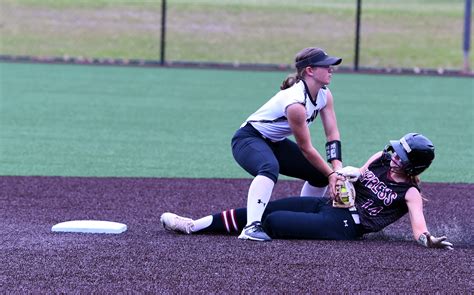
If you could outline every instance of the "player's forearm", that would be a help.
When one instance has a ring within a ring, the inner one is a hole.
[[[332,159],[331,164],[333,168],[333,170],[338,170],[342,168],[343,167],[342,162],[342,161],[335,159],[337,160],[333,160]]]
[[[333,170],[326,162],[314,147],[303,147],[305,146],[301,147],[300,148],[303,154],[310,163],[322,173],[327,176],[331,173],[333,172]]]

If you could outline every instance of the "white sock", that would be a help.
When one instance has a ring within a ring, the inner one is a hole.
[[[265,176],[261,175],[257,175],[254,179],[251,184],[248,192],[247,209],[247,225],[249,225],[255,221],[261,221],[262,216],[265,209],[271,197],[272,191],[274,186],[274,182],[269,178]]]
[[[301,191],[300,196],[306,196],[319,197],[323,197],[326,193],[328,187],[327,186],[323,187],[316,187],[309,184],[308,181],[305,181]]]
[[[210,226],[213,220],[213,216],[211,215],[209,215],[193,221],[194,224],[191,229],[191,232],[196,232],[206,228]]]

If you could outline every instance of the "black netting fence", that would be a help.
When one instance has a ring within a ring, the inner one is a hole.
[[[468,54],[463,53],[465,9],[470,0],[403,0],[399,1],[353,0],[320,1],[304,0],[298,1],[268,0],[255,1],[221,0],[186,0],[124,1],[110,0],[94,1],[88,0],[66,1],[2,0],[1,5],[1,37],[0,52],[1,56],[27,56],[42,60],[72,60],[82,62],[112,62],[118,60],[123,63],[174,64],[254,65],[285,68],[292,64],[295,53],[304,47],[315,46],[324,48],[328,53],[342,57],[346,68],[368,68],[389,69],[406,68],[420,71],[425,69],[461,71],[467,69],[473,58]],[[360,8],[359,39],[356,35],[358,4]]]

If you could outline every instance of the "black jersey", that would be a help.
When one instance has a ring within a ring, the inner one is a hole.
[[[359,180],[354,183],[356,191],[356,198],[355,205],[359,214],[361,222],[365,232],[375,232],[380,230],[399,219],[408,212],[408,208],[405,199],[406,192],[412,187],[419,189],[417,186],[411,183],[398,183],[393,181],[388,178],[391,158],[390,154],[384,153],[381,157],[372,162]]]

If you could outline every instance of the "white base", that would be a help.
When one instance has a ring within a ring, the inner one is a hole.
[[[127,230],[127,226],[121,223],[108,221],[86,220],[73,220],[59,223],[53,226],[51,230],[54,232],[67,232],[90,233],[104,233],[119,234]]]

